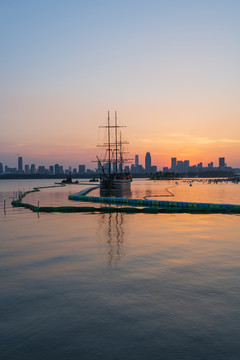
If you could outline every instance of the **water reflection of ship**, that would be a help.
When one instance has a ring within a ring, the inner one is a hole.
[[[107,254],[109,265],[111,265],[115,263],[121,259],[125,254],[123,250],[124,236],[123,224],[124,222],[124,214],[120,213],[114,213],[112,214],[103,215],[103,216],[107,221],[107,243],[108,247],[107,250]]]
[[[100,186],[100,196],[103,197],[108,197],[125,198],[130,198],[132,195],[131,189],[121,188],[123,189],[109,189],[101,188]]]

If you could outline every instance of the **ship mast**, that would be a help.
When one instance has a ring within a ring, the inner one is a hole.
[[[116,158],[115,162],[116,170],[115,168],[116,172],[116,176],[117,175],[118,167],[118,162],[117,164],[118,157],[117,159],[118,153],[118,143],[117,128],[117,113],[115,110],[115,144],[116,148],[115,146],[116,155],[115,160]]]
[[[102,169],[101,161],[102,163],[102,160],[105,164],[107,159],[108,163],[108,173],[107,175],[104,171],[103,173],[105,178],[106,177],[111,178],[111,165],[114,159],[116,167],[117,168],[113,170],[117,176],[118,171],[121,175],[122,173],[122,167],[123,163],[122,152],[122,145],[124,144],[128,144],[128,142],[122,141],[121,132],[120,130],[120,136],[118,133],[118,129],[124,127],[126,126],[124,126],[118,125],[117,116],[117,111],[115,111],[115,122],[112,126],[110,123],[110,111],[108,111],[107,125],[103,126],[98,126],[101,128],[106,128],[107,130],[107,141],[101,145],[97,145],[97,147],[105,147],[106,149],[106,155],[105,159],[101,160],[97,157],[97,161],[100,165]],[[115,139],[113,142],[113,136],[112,129],[115,129]],[[114,150],[115,152],[115,157],[114,154]],[[133,160],[131,159],[126,159],[129,160]],[[118,163],[119,165],[119,170],[118,167]]]
[[[108,152],[108,173],[110,179],[111,171],[111,147],[110,149],[111,144],[110,131],[110,115],[108,110],[108,127],[107,125],[108,131],[108,150],[107,148]]]
[[[121,130],[120,132],[120,172],[122,175],[123,166],[122,151],[122,145],[121,134]]]

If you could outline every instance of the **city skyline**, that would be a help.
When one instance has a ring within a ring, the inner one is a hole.
[[[224,170],[230,171],[234,170],[239,170],[239,168],[233,168],[226,163],[225,157],[218,157],[218,165],[211,161],[206,164],[201,163],[193,164],[188,160],[180,160],[173,156],[170,160],[170,166],[161,168],[152,164],[150,152],[147,152],[144,159],[145,167],[139,163],[139,156],[137,153],[134,157],[134,162],[124,167],[126,171],[130,172],[133,174],[140,174],[147,173],[145,174],[155,173],[158,171],[165,172],[184,173],[201,171]],[[25,164],[22,157],[18,155],[16,167],[9,167],[8,164],[3,164],[0,160],[0,174],[43,174],[53,175],[62,174],[67,174],[71,172],[75,175],[89,174],[89,175],[101,173],[101,167],[98,162],[98,166],[93,169],[87,168],[86,164],[79,164],[75,167],[69,164],[65,167],[61,164],[57,163],[49,165],[38,165],[35,163]],[[108,168],[108,163],[106,159],[102,164],[104,168]],[[113,162],[111,171],[116,173],[116,166]]]
[[[239,21],[240,3],[233,0],[192,2],[188,0],[178,1],[174,0],[166,1],[145,0],[126,2],[71,1],[71,6],[66,1],[36,2],[25,0],[21,2],[0,2],[1,18],[0,27],[2,36],[1,40],[1,131],[0,160],[13,166],[16,154],[43,163],[72,162],[77,164],[79,158],[88,165],[95,158],[98,126],[105,123],[108,109],[112,115],[117,109],[119,121],[126,125],[130,155],[136,148],[141,156],[150,150],[153,162],[163,166],[169,166],[168,161],[172,154],[195,163],[199,161],[205,162],[225,155],[230,166],[239,167],[240,133],[239,113],[240,79],[239,63],[240,51],[239,43],[240,25]]]

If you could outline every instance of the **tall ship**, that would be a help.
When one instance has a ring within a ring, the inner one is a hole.
[[[108,110],[107,125],[99,127],[106,129],[106,141],[102,144],[96,146],[98,147],[105,148],[105,153],[104,158],[100,159],[97,155],[98,169],[100,172],[100,191],[105,192],[120,191],[124,191],[129,192],[131,188],[132,177],[130,173],[123,170],[123,164],[131,159],[124,159],[123,154],[123,145],[128,143],[122,140],[121,135],[121,130],[120,130],[123,126],[118,125],[117,114],[115,110],[115,119],[114,124],[111,124],[110,119],[110,114]]]

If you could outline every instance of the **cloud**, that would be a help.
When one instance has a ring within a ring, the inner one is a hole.
[[[203,145],[217,143],[240,143],[240,139],[234,139],[226,138],[220,139],[205,137],[195,137],[188,134],[178,133],[169,133],[171,134],[166,134],[160,139],[158,138],[157,142],[162,143],[166,143],[170,144],[175,143],[193,143],[199,145]]]
[[[194,143],[203,144],[207,144],[216,143],[217,141],[218,140],[208,138],[206,137],[195,137],[197,138],[192,138],[192,140]]]
[[[222,139],[219,141],[226,143],[240,143],[240,139]]]

